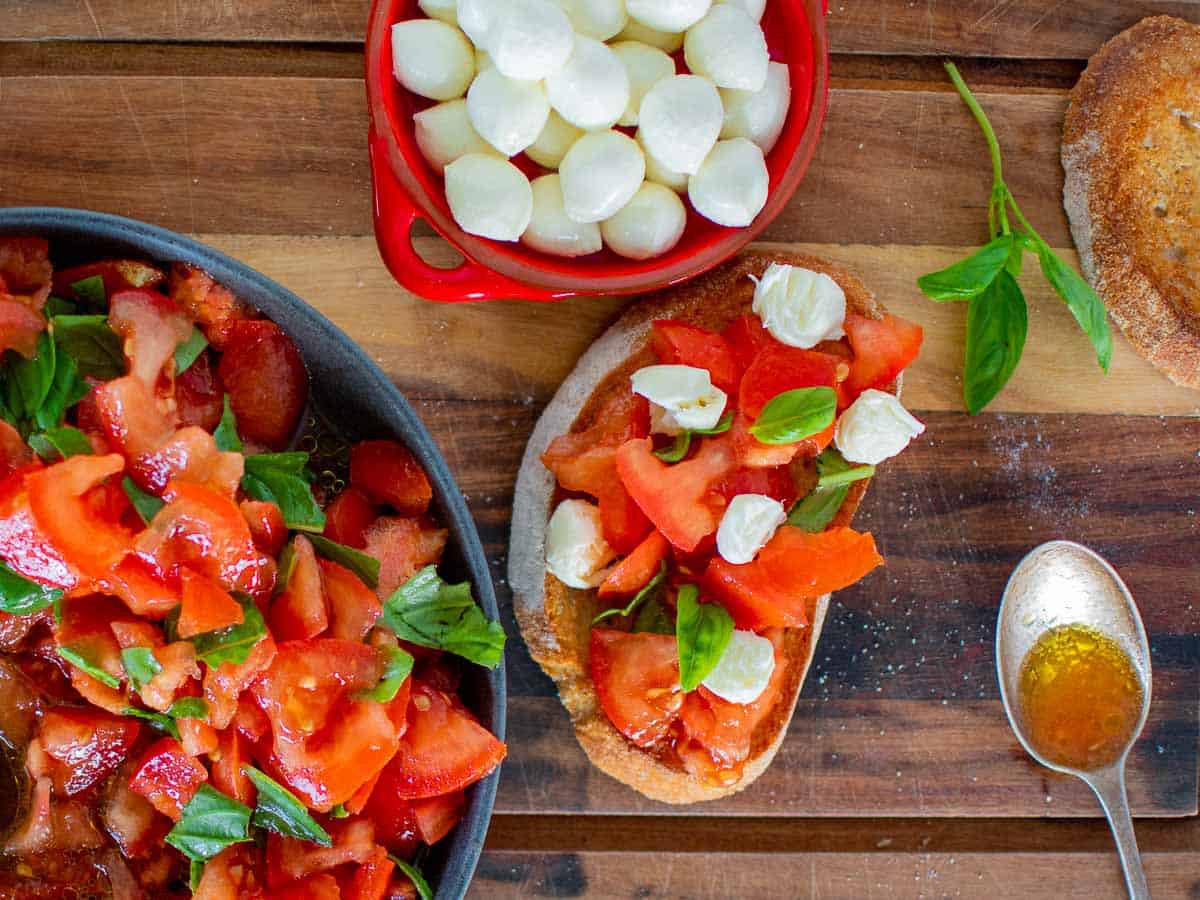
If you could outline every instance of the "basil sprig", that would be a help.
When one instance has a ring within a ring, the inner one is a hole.
[[[1103,304],[1084,279],[1062,261],[1024,216],[1005,182],[999,145],[989,120],[952,62],[944,63],[949,77],[984,134],[992,163],[993,183],[988,206],[989,243],[961,262],[918,279],[918,285],[927,296],[938,301],[969,300],[963,385],[965,407],[973,415],[979,413],[1001,390],[1013,374],[1022,354],[1028,327],[1026,299],[1016,281],[1026,249],[1038,254],[1042,274],[1066,305],[1093,346],[1100,368],[1107,374],[1112,354],[1112,336]],[[1009,222],[1010,210],[1016,222]]]
[[[213,631],[195,635],[187,639],[194,645],[196,659],[214,668],[225,662],[240,664],[244,662],[253,648],[265,635],[267,631],[265,622],[256,604],[248,597],[235,593],[235,598],[243,608],[243,622]],[[167,620],[171,629],[178,616],[171,616]]]
[[[137,486],[129,476],[125,476],[122,481],[122,487],[129,500],[143,522],[148,525],[157,513],[165,504],[162,499],[146,492]]]
[[[649,598],[658,593],[666,578],[667,570],[666,563],[662,562],[658,571],[651,579],[632,599],[624,608],[610,608],[596,615],[590,623],[594,626],[608,618],[618,616],[629,616]]]
[[[414,657],[400,647],[389,650],[387,661],[379,683],[372,689],[360,691],[355,698],[359,700],[372,700],[383,703],[391,702],[395,698],[404,682],[413,671]]]
[[[388,854],[389,858],[402,873],[412,882],[421,900],[433,900],[433,889],[417,867],[411,863],[401,859],[393,854]]]
[[[324,847],[332,847],[332,839],[326,830],[311,816],[303,803],[292,793],[261,771],[249,765],[243,765],[241,770],[250,780],[257,790],[256,807],[253,814],[253,825],[289,837],[314,843]]]
[[[386,599],[380,621],[403,639],[420,645],[444,650],[490,668],[495,668],[501,662],[506,635],[498,622],[488,620],[473,599],[469,582],[452,585],[441,579],[434,566],[430,565],[417,572]]]
[[[7,614],[24,616],[36,614],[59,600],[64,595],[62,590],[41,585],[25,578],[10,568],[6,563],[0,562],[0,610]]]
[[[677,604],[676,635],[681,687],[686,692],[695,690],[719,662],[732,636],[734,628],[732,618],[724,608],[717,604],[703,604],[699,602],[699,590],[693,585],[682,585],[678,591]]]
[[[250,830],[251,809],[207,784],[201,784],[196,793],[182,810],[182,816],[166,837],[166,842],[177,849],[190,859],[202,862],[212,858],[230,845],[251,841]]]
[[[289,529],[320,533],[325,528],[325,514],[315,500],[306,472],[308,454],[303,452],[255,454],[245,457],[245,471],[241,483],[243,489],[254,499],[273,502],[278,506]]]
[[[771,399],[764,407],[749,431],[759,442],[772,445],[793,443],[824,431],[833,423],[836,414],[837,396],[833,388],[825,386],[794,389],[784,392]]]
[[[818,488],[827,489],[842,485],[847,485],[859,480],[870,478],[875,474],[875,467],[871,465],[854,465],[845,460],[839,451],[833,447],[828,447],[817,456],[816,464],[818,475]]]
[[[131,684],[136,690],[140,689],[162,671],[163,667],[154,654],[152,649],[147,647],[131,647],[121,650],[121,658],[123,667],[130,680]]]
[[[380,561],[358,549],[336,542],[317,534],[310,534],[308,538],[317,554],[350,570],[370,587],[377,587],[380,571]]]
[[[675,436],[672,446],[653,451],[655,456],[667,463],[676,463],[683,459],[689,451],[693,435],[699,435],[704,436],[717,435],[727,432],[732,426],[733,412],[726,412],[714,427],[709,429],[694,429],[686,430]]]

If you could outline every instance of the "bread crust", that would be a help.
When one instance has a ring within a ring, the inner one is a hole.
[[[613,727],[601,707],[589,671],[590,622],[600,609],[594,590],[569,589],[545,570],[545,530],[556,494],[555,479],[539,459],[554,437],[587,427],[612,392],[628,390],[628,377],[636,369],[655,361],[649,346],[650,325],[654,319],[675,318],[717,331],[750,309],[754,286],[748,275],[759,275],[774,261],[828,273],[845,291],[848,311],[879,318],[883,311],[872,294],[855,276],[833,263],[800,254],[751,250],[688,284],[650,295],[635,303],[587,350],[544,411],[527,446],[518,475],[514,499],[508,573],[518,624],[532,656],[555,682],[579,742],[594,766],[652,799],[676,805],[716,799],[743,790],[769,766],[785,735],[827,613],[829,595],[812,600],[808,609],[811,627],[785,630],[783,654],[789,663],[780,699],[753,734],[750,756],[737,780],[727,785],[711,785],[633,745]],[[867,480],[856,482],[833,524],[848,525],[867,488]]]
[[[1064,125],[1062,160],[1065,172],[1064,203],[1085,274],[1134,348],[1178,384],[1200,389],[1200,102],[1200,25],[1161,15],[1145,19],[1111,39],[1093,56],[1072,93]]]

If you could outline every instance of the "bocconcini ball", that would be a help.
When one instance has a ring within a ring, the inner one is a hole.
[[[528,147],[541,133],[549,114],[549,104],[540,83],[508,78],[495,67],[478,75],[468,90],[466,102],[470,122],[481,137],[506,156],[513,156]]]
[[[675,72],[675,62],[664,52],[649,45],[634,41],[621,41],[612,44],[611,48],[620,60],[625,68],[630,83],[630,95],[628,104],[624,113],[618,121],[619,126],[637,126],[641,102],[646,92],[658,81],[673,76]]]
[[[753,92],[724,88],[720,92],[725,112],[723,127],[720,134],[721,138],[743,137],[757,144],[766,155],[775,144],[784,126],[790,102],[790,80],[787,65],[776,62],[770,62],[766,82],[761,90]]]
[[[630,93],[629,80],[621,61],[608,46],[594,39],[577,35],[574,44],[574,50],[564,66],[555,73],[546,78],[545,89],[551,105],[567,121],[584,130],[606,129],[615,123],[627,109]]]
[[[532,214],[529,224],[521,238],[522,243],[538,251],[558,256],[575,257],[597,252],[602,248],[601,230],[597,224],[577,222],[566,215],[559,174],[548,174],[535,179],[531,184],[533,201]]]
[[[431,18],[440,20],[457,27],[457,5],[456,0],[419,0],[418,5],[422,12]]]
[[[684,36],[682,32],[666,32],[651,28],[633,19],[629,19],[625,27],[617,36],[618,40],[637,41],[664,51],[669,54],[676,52],[683,46]]]
[[[465,154],[445,167],[445,184],[446,196],[452,215],[460,227],[468,233],[497,240],[517,241],[530,223],[533,201],[529,179],[514,165],[494,154]]]
[[[665,32],[683,32],[701,19],[709,10],[713,0],[626,0],[627,13],[631,18],[648,27]]]
[[[509,0],[456,0],[457,24],[476,47],[486,48],[488,34],[494,22],[503,17]]]
[[[763,15],[765,10],[766,0],[715,0],[715,3],[727,3],[741,7],[756,22],[761,21]]]
[[[567,151],[585,132],[567,122],[552,109],[543,130],[531,145],[525,149],[525,154],[536,163],[550,169],[557,169]]]
[[[743,227],[749,225],[764,206],[767,198],[769,179],[762,151],[757,145],[743,138],[718,141],[698,171],[689,179],[688,198],[697,212],[717,224],[729,227]]]
[[[685,60],[690,71],[709,79],[719,87],[753,91],[761,90],[766,80],[769,57],[767,46],[761,27],[740,6],[724,3],[712,7],[702,20],[687,31],[684,42]]]
[[[602,41],[606,41],[618,34],[626,25],[628,21],[624,0],[555,0],[568,16],[575,31],[582,35]]]
[[[715,143],[722,127],[724,114],[718,90],[708,79],[693,75],[677,75],[659,81],[653,85],[643,98],[639,112],[639,137],[645,148],[670,170],[690,175],[695,173]]]
[[[646,170],[645,175],[646,180],[657,183],[669,188],[679,194],[686,194],[688,186],[689,175],[673,171],[648,152],[643,143],[642,147],[645,159]]]
[[[440,101],[462,96],[475,74],[474,50],[464,34],[457,28],[435,19],[415,19],[393,24],[391,32],[394,77],[407,89],[421,96]]]
[[[642,184],[629,202],[613,216],[601,223],[600,230],[604,243],[618,255],[637,260],[649,259],[667,252],[676,245],[684,232],[686,224],[686,211],[683,203],[675,192],[662,185],[647,181]]]
[[[610,130],[587,133],[574,143],[562,160],[559,171],[566,215],[578,222],[599,222],[611,217],[633,197],[644,179],[645,165],[642,151],[634,140],[619,132]]]
[[[505,75],[514,79],[538,81],[558,71],[571,55],[574,43],[574,34],[571,23],[564,11],[549,0],[511,0],[503,15],[495,18],[488,32],[486,48],[496,67]]]
[[[479,136],[469,120],[466,101],[461,98],[441,103],[414,114],[413,118],[416,142],[424,157],[440,175],[445,166],[467,153],[495,153],[495,149]]]

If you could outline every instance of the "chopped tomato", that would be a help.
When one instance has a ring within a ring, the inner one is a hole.
[[[242,437],[275,450],[284,448],[295,432],[308,397],[308,376],[301,356],[293,341],[275,325],[265,322],[242,322],[233,324],[218,367],[218,374],[226,390]]]
[[[154,392],[141,380],[133,376],[126,376],[96,385],[89,397],[94,406],[105,438],[112,447],[129,458],[154,452],[173,436],[175,429],[173,416],[165,414],[158,404]]]
[[[6,421],[0,420],[0,478],[5,478],[14,472],[27,466],[34,461],[34,455],[17,430]]]
[[[125,352],[129,362],[129,372],[151,387],[155,386],[165,363],[171,359],[178,344],[187,339],[193,327],[189,319],[163,294],[150,289],[128,289],[110,296],[108,319],[110,326],[122,339]]]
[[[377,509],[364,492],[354,487],[347,487],[325,508],[326,520],[324,536],[339,543],[362,550],[366,545],[365,531],[374,521],[377,515]]]
[[[52,281],[52,268],[49,258],[48,242],[44,238],[0,236],[0,279],[9,293],[29,296],[31,307],[39,311],[50,293]]]
[[[237,713],[239,697],[261,673],[271,665],[277,653],[277,645],[268,633],[251,648],[247,657],[242,663],[224,662],[215,667],[207,667],[203,681],[204,696],[209,705],[209,721],[219,730],[226,728]]]
[[[201,352],[189,368],[175,379],[175,395],[180,426],[196,426],[211,432],[216,428],[223,413],[224,388],[211,361],[208,350]]]
[[[649,405],[647,399],[623,389],[614,393],[597,413],[589,427],[560,436],[553,440],[541,457],[543,464],[558,476],[563,465],[596,447],[617,447],[630,439],[645,437],[649,434]]]
[[[157,648],[165,643],[162,631],[157,627],[148,622],[142,621],[115,621],[111,623],[110,628],[121,649],[137,647]]]
[[[738,405],[740,410],[753,420],[759,415],[770,400],[788,391],[801,388],[824,386],[837,388],[839,359],[829,354],[775,344],[762,350],[744,374],[740,385]]]
[[[466,808],[465,794],[461,791],[440,796],[411,801],[418,835],[426,844],[433,845],[448,835],[462,818]]]
[[[364,816],[374,822],[376,831],[375,839],[389,851],[404,859],[411,857],[423,839],[418,831],[413,801],[398,797],[396,781],[389,779],[381,791],[378,782],[363,810]]]
[[[171,269],[168,287],[169,296],[185,313],[190,319],[198,324],[213,347],[219,350],[223,349],[229,333],[235,323],[248,318],[250,314],[249,308],[226,288],[216,283],[207,273],[196,267],[176,262]]]
[[[52,283],[54,294],[71,299],[81,299],[71,286],[79,281],[98,276],[102,279],[106,296],[111,297],[121,291],[137,288],[153,288],[164,282],[166,274],[161,270],[139,260],[111,259],[54,271]]]
[[[645,587],[658,572],[669,551],[669,543],[658,531],[652,531],[641,543],[612,570],[598,588],[598,596],[602,598],[621,596],[632,596]]]
[[[559,484],[566,490],[585,493],[597,498],[606,542],[618,553],[630,553],[652,529],[650,521],[633,500],[618,475],[615,456],[616,448],[605,443],[584,450],[576,456],[543,454],[543,462],[554,472]]]
[[[710,374],[713,385],[727,393],[736,392],[740,371],[733,350],[722,335],[676,320],[657,320],[652,323],[652,346],[660,361],[665,364],[679,364],[707,370]]]
[[[664,738],[684,699],[679,686],[678,656],[675,636],[650,633],[630,633],[612,629],[594,628],[591,633],[590,656],[591,673],[601,705],[613,726],[638,747],[648,748]]]
[[[105,778],[119,766],[137,738],[140,728],[136,720],[91,709],[52,708],[43,713],[37,736],[45,753],[58,764],[51,769],[56,791],[71,795],[84,791]]]
[[[322,586],[322,575],[310,541],[302,535],[297,535],[292,542],[292,562],[290,575],[283,591],[271,604],[269,619],[272,632],[281,641],[297,640],[316,637],[325,631],[329,625],[328,612]]]
[[[273,890],[272,896],[274,900],[341,900],[340,887],[335,877],[327,872],[284,884]]]
[[[366,531],[364,552],[380,561],[380,574],[375,593],[384,600],[421,568],[439,561],[449,533],[445,530],[428,527],[418,519],[381,516]]]
[[[432,499],[432,488],[424,470],[406,447],[395,441],[387,440],[360,441],[350,449],[350,484],[364,491],[375,503],[391,505],[400,514],[406,516],[422,515],[427,511]]]
[[[31,467],[16,471],[0,482],[0,555],[14,571],[41,584],[68,590],[81,587],[81,576],[75,566],[68,562],[62,551],[53,544],[34,516],[26,487],[26,474],[40,470],[40,463]]]
[[[244,612],[241,605],[226,591],[210,579],[187,568],[181,568],[180,575],[182,590],[182,602],[176,628],[180,638],[187,638],[239,624],[244,621]]]
[[[176,821],[180,819],[182,811],[208,776],[207,770],[198,760],[186,754],[178,741],[169,737],[164,737],[153,744],[145,751],[129,784],[133,790],[146,798],[160,812]]]
[[[349,863],[363,863],[372,858],[376,847],[372,823],[365,819],[356,818],[329,822],[327,829],[332,840],[332,846],[326,847],[273,833],[268,836],[267,860],[269,884],[274,887]]]
[[[27,358],[31,358],[36,354],[38,338],[46,328],[46,321],[40,313],[8,295],[0,293],[0,352],[11,349]]]
[[[266,900],[265,880],[260,873],[258,864],[260,853],[253,845],[236,844],[227,848],[205,863],[200,881],[192,896],[192,900]]]
[[[341,900],[385,900],[393,871],[395,867],[393,862],[388,857],[386,849],[380,846],[376,846],[369,857],[356,868],[351,876],[341,881]]]
[[[720,600],[740,628],[755,630],[775,626],[802,627],[808,624],[807,601],[855,583],[883,562],[869,533],[860,534],[849,528],[832,528],[815,535],[784,524],[751,564],[732,565],[718,556],[712,559],[703,578],[704,587]]]
[[[254,807],[256,788],[242,770],[243,765],[252,764],[250,741],[238,728],[227,728],[218,734],[217,754],[211,757],[211,769],[210,776],[213,786],[223,793],[249,806]]]
[[[786,507],[790,507],[797,498],[797,490],[795,482],[786,465],[777,467],[741,468],[733,472],[716,489],[729,500],[740,494],[757,494],[771,497],[779,501]]]
[[[65,648],[114,679],[121,681],[125,676],[120,654],[120,647],[111,629],[111,622],[129,616],[119,602],[112,598],[97,595],[66,600],[60,605],[60,616],[53,635],[59,648]],[[86,678],[82,670],[72,664],[70,673],[74,684],[77,674]],[[96,703],[106,709],[113,709],[110,702]],[[108,693],[96,693],[108,701]],[[109,692],[118,693],[109,687]]]
[[[452,702],[447,695],[418,681],[413,685],[408,710],[408,725],[394,759],[385,768],[376,789],[403,799],[416,799],[438,796],[463,789],[484,777],[499,765],[506,754],[506,746],[480,724],[464,709]]]
[[[249,740],[253,743],[259,743],[271,730],[271,721],[257,704],[249,693],[244,693],[237,702],[236,714],[233,721],[233,726]]]
[[[114,840],[127,858],[143,857],[161,845],[170,825],[145,798],[131,789],[129,783],[138,760],[129,756],[112,778],[108,779],[103,789],[100,802],[99,815],[105,830]]]
[[[130,535],[125,529],[99,517],[81,499],[89,489],[124,470],[124,461],[117,453],[105,456],[78,455],[27,476],[26,484],[32,509],[38,524],[55,547],[78,568],[92,577],[100,578],[130,550]]]
[[[69,677],[70,683],[75,692],[90,704],[117,715],[123,714],[123,710],[129,705],[125,692],[111,687],[76,667],[70,666]]]
[[[324,729],[342,699],[354,691],[376,687],[383,670],[383,659],[374,648],[357,642],[325,638],[280,642],[274,659],[267,671],[252,685],[251,691],[259,705],[268,715],[277,734],[292,738],[306,738]]]
[[[729,435],[740,465],[749,468],[767,468],[784,466],[796,458],[814,458],[832,441],[836,423],[831,423],[825,430],[797,442],[782,444],[766,444],[759,441],[749,430],[753,421],[740,411],[735,416]]]
[[[154,650],[154,655],[162,669],[138,690],[142,700],[148,705],[161,712],[167,711],[178,696],[191,680],[200,678],[200,672],[196,660],[194,647],[189,641],[176,641]]]
[[[278,556],[286,543],[288,531],[280,509],[275,503],[268,501],[244,500],[239,503],[239,507],[250,529],[253,541],[260,551],[270,556]]]
[[[318,559],[324,591],[330,611],[330,637],[360,641],[364,639],[382,613],[382,606],[377,596],[360,578],[348,569],[330,560]]]
[[[734,460],[730,444],[723,440],[703,440],[700,451],[692,458],[670,466],[653,456],[653,443],[647,438],[628,441],[617,450],[616,465],[621,481],[641,510],[672,545],[686,552],[693,551],[703,538],[716,530],[724,505],[723,498],[710,494],[711,490],[733,466]]]
[[[897,316],[885,315],[880,320],[848,313],[844,325],[854,356],[846,382],[847,404],[865,390],[886,388],[918,355],[923,339],[923,327]]]
[[[179,605],[181,598],[178,589],[167,584],[162,577],[160,570],[152,561],[137,553],[130,553],[109,574],[106,582],[110,592],[119,597],[134,614],[155,620],[162,620],[171,609]]]
[[[150,493],[172,499],[168,489],[170,483],[177,480],[203,486],[224,497],[235,498],[244,468],[244,459],[240,453],[219,452],[212,434],[197,426],[187,426],[180,429],[152,452],[138,455],[130,459],[129,472],[132,479],[141,487]]]
[[[771,345],[781,345],[763,326],[761,320],[756,314],[750,313],[739,317],[727,326],[722,334],[742,372],[749,368],[760,351]]]
[[[187,718],[181,718],[176,721],[182,745],[186,753],[191,756],[198,756],[212,754],[218,747],[218,733],[207,723],[197,719]]]

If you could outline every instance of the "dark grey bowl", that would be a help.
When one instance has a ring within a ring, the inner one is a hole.
[[[427,430],[398,389],[354,342],[302,299],[256,271],[211,248],[163,228],[112,215],[77,209],[37,207],[0,209],[0,235],[27,235],[47,238],[56,268],[119,255],[168,263],[178,261],[197,265],[280,325],[296,342],[308,367],[311,383],[311,406],[349,440],[390,436],[403,442],[421,462],[433,486],[436,518],[449,529],[452,537],[443,566],[447,580],[471,579],[482,608],[492,620],[499,617],[490,571],[471,515],[441,454]],[[439,899],[463,897],[474,873],[490,820],[500,770],[469,789],[467,814],[453,833],[423,862]],[[491,672],[476,666],[464,666],[463,700],[501,740],[505,733],[506,695],[504,665]]]

